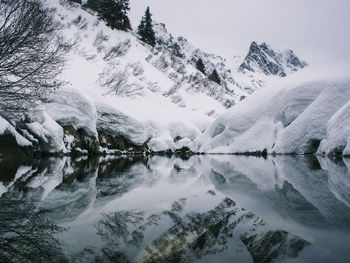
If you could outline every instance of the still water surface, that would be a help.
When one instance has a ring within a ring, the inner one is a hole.
[[[333,160],[326,158],[304,157],[273,157],[264,158],[224,155],[191,156],[188,160],[167,157],[105,158],[81,159],[61,158],[43,159],[24,165],[3,169],[4,163],[0,161],[0,261],[17,262],[237,262],[350,262],[350,160]]]

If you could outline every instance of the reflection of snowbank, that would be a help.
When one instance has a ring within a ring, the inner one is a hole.
[[[262,204],[275,213],[303,224],[310,222],[321,225],[328,224],[342,225],[350,222],[350,195],[350,172],[346,162],[335,162],[327,158],[320,158],[320,164],[316,159],[300,157],[279,157],[266,159],[262,158],[224,155],[216,156],[205,155],[199,157],[195,156],[186,161],[174,158],[153,157],[148,160],[144,156],[134,160],[126,158],[116,159],[91,159],[74,161],[69,158],[52,158],[44,160],[33,166],[19,167],[13,182],[8,183],[3,186],[3,196],[20,197],[30,197],[43,201],[43,207],[54,213],[56,218],[74,218],[89,208],[98,207],[123,196],[131,191],[140,187],[152,188],[161,180],[169,180],[168,187],[195,184],[197,188],[212,185],[236,201],[252,199],[256,203]],[[163,193],[163,189],[158,189],[156,193]]]
[[[292,244],[297,236],[313,243],[304,250],[318,251],[324,247],[314,248],[314,239],[324,239],[330,228],[341,229],[348,234],[350,222],[349,194],[350,190],[350,174],[347,161],[336,163],[328,158],[322,158],[281,156],[265,158],[225,155],[194,156],[187,160],[172,158],[139,156],[138,159],[82,158],[77,160],[53,158],[42,160],[31,167],[20,167],[14,180],[7,187],[1,198],[32,198],[39,201],[41,208],[47,210],[50,218],[70,228],[65,236],[69,250],[68,254],[79,258],[85,249],[94,246],[91,252],[99,255],[100,249],[97,244],[98,237],[94,226],[107,214],[143,211],[144,222],[137,231],[143,232],[148,250],[131,249],[131,254],[147,258],[158,251],[157,241],[169,242],[163,244],[169,249],[181,239],[181,234],[186,232],[188,239],[182,243],[187,251],[183,256],[196,255],[206,258],[207,252],[220,248],[215,257],[221,255],[223,259],[229,255],[236,257],[237,240],[242,240],[241,247],[247,248],[247,253],[254,253],[254,248],[259,247],[260,240],[268,245],[273,238],[279,238],[281,244]],[[214,230],[232,245],[227,249],[216,241]],[[198,239],[209,245],[205,248],[192,251],[190,247],[196,246]],[[226,198],[230,200],[228,210],[216,206]],[[129,235],[131,239],[141,237],[134,232],[134,227],[131,223]],[[282,249],[280,254],[293,255],[286,250]],[[118,248],[102,243],[112,250]],[[246,231],[253,226],[256,231]],[[191,227],[198,227],[198,233]],[[276,247],[270,246],[271,252]]]

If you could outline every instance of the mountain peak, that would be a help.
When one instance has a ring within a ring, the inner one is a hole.
[[[268,44],[264,42],[259,45],[257,42],[253,41],[250,46],[248,53],[244,60],[239,67],[239,71],[243,73],[248,71],[253,72],[260,72],[266,75],[273,75],[277,76],[284,77],[288,74],[303,68],[308,65],[306,62],[299,59],[292,50],[289,49],[284,51],[275,50],[271,48]]]

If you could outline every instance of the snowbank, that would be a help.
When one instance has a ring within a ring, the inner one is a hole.
[[[45,110],[51,118],[57,122],[62,126],[73,126],[77,130],[82,128],[87,135],[97,137],[96,122],[97,124],[97,115],[96,110],[93,104],[75,90],[62,89],[57,92],[53,95],[51,99],[51,103],[45,104]]]
[[[64,132],[62,127],[48,115],[44,110],[38,110],[26,115],[28,120],[30,120],[26,124],[28,131],[37,138],[40,142],[40,149],[42,152],[53,153],[58,153],[62,152],[65,153],[66,149],[64,144],[63,139]]]
[[[261,152],[265,150],[269,153],[286,154],[296,153],[300,154],[317,152],[326,154],[337,153],[348,154],[350,146],[347,146],[350,136],[349,129],[350,71],[350,52],[343,56],[318,66],[311,67],[301,72],[296,73],[265,88],[258,91],[215,120],[205,133],[197,138],[190,147],[195,151],[217,153],[232,153]]]
[[[337,111],[329,121],[327,125],[327,136],[321,143],[320,147],[318,151],[320,153],[328,153],[339,154],[350,155],[350,101],[349,101]]]
[[[32,146],[32,143],[25,138],[17,132],[15,128],[6,120],[0,116],[0,135],[6,134],[10,134],[15,137],[16,141],[18,145],[23,147]]]
[[[122,136],[137,145],[142,145],[147,139],[145,129],[143,124],[130,117],[114,108],[100,103],[97,107],[98,114],[97,129],[103,131],[108,134],[114,136]]]

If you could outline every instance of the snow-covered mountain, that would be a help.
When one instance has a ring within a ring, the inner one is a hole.
[[[266,75],[276,75],[282,77],[284,77],[291,73],[296,71],[302,69],[308,65],[305,61],[300,60],[294,53],[293,51],[289,49],[284,51],[277,51],[273,50],[270,46],[265,43],[259,45],[255,42],[252,42],[247,55],[242,63],[239,67],[239,72],[260,72]]]
[[[62,26],[62,33],[67,40],[76,43],[67,56],[68,60],[63,76],[67,84],[39,107],[28,112],[21,121],[0,119],[0,133],[9,133],[15,136],[18,144],[29,147],[35,146],[42,152],[55,153],[59,152],[66,153],[74,152],[83,153],[112,153],[116,150],[161,151],[180,148],[190,143],[205,130],[215,118],[224,113],[231,107],[257,89],[264,86],[271,80],[280,76],[268,76],[259,72],[240,72],[236,61],[229,61],[219,56],[207,53],[195,47],[183,37],[174,38],[166,29],[164,24],[154,23],[157,44],[154,48],[142,42],[134,32],[125,32],[111,29],[98,19],[95,12],[80,5],[69,1],[52,0],[47,3],[56,10],[56,15]],[[275,55],[281,65],[292,65],[292,50],[288,56],[274,51],[265,45],[267,52]],[[208,75],[215,69],[218,73],[222,85],[209,80]],[[195,68],[198,59],[202,59],[205,66],[205,74]],[[285,74],[293,71],[284,69]]]
[[[268,44],[264,43],[260,45],[253,41],[250,47],[247,55],[243,58],[240,56],[235,56],[232,60],[228,60],[220,56],[202,51],[194,46],[185,37],[173,37],[166,29],[164,24],[155,23],[154,27],[157,39],[157,45],[156,49],[164,56],[176,56],[183,63],[195,66],[197,60],[201,58],[205,66],[206,77],[215,69],[218,73],[222,82],[220,87],[219,96],[214,96],[227,107],[231,106],[256,90],[265,86],[272,79],[286,76],[307,66],[306,62],[298,58],[293,51],[289,49],[284,51],[271,48]],[[207,78],[196,80],[194,83],[189,75],[186,80],[188,83],[182,81],[180,85],[189,84],[196,89],[201,91],[206,90],[210,96],[212,88],[207,86],[214,85]],[[197,77],[204,77],[200,75]]]
[[[154,61],[151,62],[161,70],[166,72],[170,78],[174,80],[181,89],[190,89],[196,92],[204,93],[222,103],[227,109],[240,100],[242,96],[246,96],[247,92],[243,89],[241,85],[235,81],[232,70],[227,64],[226,60],[219,56],[213,54],[209,54],[193,46],[186,38],[182,37],[174,38],[167,30],[164,24],[155,23],[154,28],[156,35],[157,42],[156,51],[158,58]],[[187,71],[183,72],[178,70],[189,65],[195,68],[196,62],[201,58],[205,67],[205,74],[197,70],[193,71]],[[210,80],[207,78],[214,70],[218,71],[221,82],[221,86]],[[161,68],[159,65],[164,65],[164,61],[169,62],[165,64],[170,67]]]

